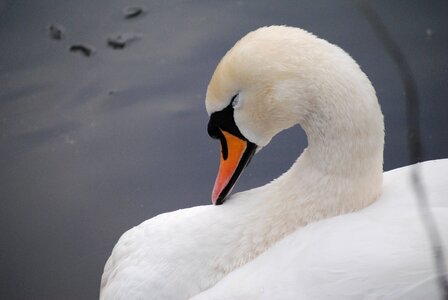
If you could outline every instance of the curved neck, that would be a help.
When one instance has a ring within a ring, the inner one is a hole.
[[[232,220],[240,220],[235,224],[230,224],[233,243],[226,239],[228,251],[219,252],[225,254],[216,259],[216,268],[222,268],[224,273],[244,264],[260,254],[280,239],[308,223],[314,222],[330,217],[359,210],[369,205],[376,200],[381,191],[384,135],[383,117],[373,88],[365,75],[354,62],[349,60],[343,69],[338,69],[337,64],[333,64],[334,68],[328,67],[325,73],[319,73],[319,77],[311,76],[309,81],[305,78],[305,85],[310,87],[310,92],[299,99],[293,98],[297,93],[287,93],[293,97],[284,99],[289,104],[287,113],[291,120],[295,118],[308,135],[308,146],[289,170],[269,184],[255,189],[234,195],[224,206]],[[312,86],[313,78],[319,78],[319,84]]]
[[[300,124],[307,134],[309,145],[289,170],[269,184],[252,190],[234,195],[226,206],[234,217],[240,215],[241,222],[233,227],[236,241],[232,245],[231,257],[237,257],[236,267],[254,258],[284,236],[311,222],[315,222],[330,217],[359,210],[369,205],[376,200],[381,191],[384,133],[383,117],[373,89],[365,74],[357,88],[348,89],[346,93],[337,97],[331,97],[324,91],[320,92],[328,98],[319,100],[310,112],[300,120]]]

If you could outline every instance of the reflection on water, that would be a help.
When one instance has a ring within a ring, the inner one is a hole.
[[[319,1],[307,3],[258,1],[215,1],[199,4],[184,2],[77,1],[64,3],[7,1],[0,3],[0,32],[3,43],[0,49],[0,193],[1,197],[0,222],[2,245],[0,291],[1,299],[93,299],[97,297],[103,265],[119,235],[127,229],[159,213],[180,208],[210,203],[210,194],[218,163],[218,144],[208,138],[206,131],[207,117],[204,106],[204,95],[209,78],[220,57],[245,33],[263,25],[284,24],[305,28],[343,47],[357,60],[375,85],[385,115],[386,129],[385,170],[407,163],[403,90],[397,72],[365,21],[350,2]],[[414,0],[401,5],[384,1],[375,4],[386,24],[402,47],[415,74],[422,100],[421,115],[425,152],[428,159],[448,156],[446,85],[443,81],[448,69],[448,49],[447,3],[433,0],[431,5]],[[242,190],[266,183],[283,172],[307,144],[302,130],[294,128],[278,137],[255,158],[235,188]],[[109,40],[115,37],[123,49],[114,49]],[[86,49],[92,49],[96,54],[86,58]]]

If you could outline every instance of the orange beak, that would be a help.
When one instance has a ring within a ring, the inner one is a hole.
[[[256,150],[255,144],[249,142],[241,139],[238,137],[223,130],[221,130],[222,134],[221,139],[221,151],[219,171],[215,182],[212,194],[212,204],[219,205],[224,202],[226,197],[231,191],[234,185],[238,179],[243,169],[247,166]]]

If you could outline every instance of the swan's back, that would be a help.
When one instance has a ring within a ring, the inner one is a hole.
[[[411,179],[411,167],[405,167],[385,173],[383,194],[379,200],[369,207],[359,212],[327,219],[307,226],[290,235],[253,261],[228,275],[213,288],[192,299],[218,299],[222,300],[241,299],[368,299],[442,299],[440,293],[434,267],[434,260],[427,235],[419,213]],[[431,209],[432,216],[437,223],[445,249],[448,249],[448,159],[426,162],[419,165]]]

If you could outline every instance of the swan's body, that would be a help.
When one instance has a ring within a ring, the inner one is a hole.
[[[258,299],[268,295],[265,299],[293,299],[298,295],[303,299],[327,299],[329,290],[343,298],[351,284],[358,284],[364,274],[370,274],[375,280],[360,286],[354,293],[368,297],[391,292],[384,287],[378,260],[387,259],[388,272],[424,273],[423,278],[434,281],[429,247],[419,225],[420,221],[406,193],[386,181],[386,193],[380,201],[365,209],[381,195],[384,130],[382,116],[373,87],[354,61],[341,49],[300,29],[275,26],[260,29],[246,36],[223,58],[213,76],[207,92],[206,106],[211,118],[209,133],[221,139],[222,150],[221,165],[212,198],[214,203],[222,203],[237,177],[257,147],[265,147],[276,133],[299,123],[307,133],[309,146],[287,172],[269,184],[259,188],[233,195],[225,205],[195,207],[157,216],[130,230],[121,237],[106,264],[102,280],[101,299],[187,299],[196,295],[202,299]],[[235,285],[230,289],[227,284],[249,275],[254,269],[271,268],[277,264],[289,267],[299,281],[309,269],[313,274],[288,290],[291,277],[273,281],[266,269],[259,278],[269,280],[270,291],[260,290],[263,281],[247,281],[254,289],[250,295]],[[399,253],[414,238],[416,246],[409,257],[424,257],[420,263],[405,260],[406,269],[393,268],[394,253]],[[203,296],[199,294],[215,285],[229,273],[253,260],[281,239],[294,233],[251,263],[230,275]],[[400,289],[415,287],[423,276],[404,276]],[[365,246],[348,242],[353,236],[351,229],[359,224],[360,228],[355,230],[366,242]],[[448,218],[447,208],[436,201],[435,216]],[[408,216],[414,224],[409,232],[406,223],[390,222],[395,218],[405,220]],[[314,257],[306,248],[317,249],[321,246],[332,246]],[[382,243],[376,223],[382,228],[391,227]],[[351,272],[357,264],[363,273],[359,276]],[[332,282],[325,290],[320,290],[319,283]],[[447,162],[440,162],[444,173],[446,179]],[[425,290],[434,292],[434,282]],[[333,236],[330,228],[334,226],[336,230]],[[303,287],[299,294],[295,287]],[[239,146],[239,155],[233,154]],[[277,293],[284,289],[284,296]],[[396,243],[387,243],[392,238]],[[392,248],[390,252],[381,249]]]
[[[384,173],[383,195],[377,201],[365,209],[355,213],[338,216],[314,223],[292,233],[252,261],[231,273],[222,280],[217,285],[192,299],[197,300],[285,300],[308,299],[334,299],[347,300],[370,299],[399,300],[442,299],[434,268],[434,262],[427,234],[421,218],[414,190],[411,173],[414,166],[409,166]],[[448,195],[448,159],[434,161],[429,161],[419,165],[420,174],[426,190],[432,216],[438,225],[444,245],[448,246],[448,204],[447,197],[442,195]]]

